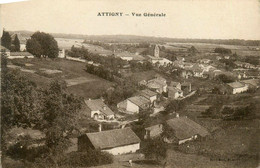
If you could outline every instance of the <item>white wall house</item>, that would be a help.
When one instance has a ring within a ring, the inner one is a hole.
[[[98,120],[102,120],[106,119],[109,120],[114,119],[115,116],[113,111],[104,103],[102,99],[97,99],[93,100],[89,99],[90,100],[85,100],[85,104],[86,104],[90,111],[90,114],[91,118]]]
[[[126,110],[130,112],[137,113],[139,113],[139,106],[134,103],[131,101],[127,99],[127,103]]]
[[[135,97],[131,97],[127,99],[126,110],[128,112],[135,113],[139,113],[140,109],[145,109],[149,108],[151,103],[150,104],[150,100],[142,96],[133,96]]]
[[[133,60],[133,57],[129,56],[121,56],[120,58],[123,60],[129,61]]]
[[[60,49],[59,52],[58,57],[61,58],[65,58],[65,49]]]
[[[228,83],[228,85],[230,89],[232,94],[238,94],[244,92],[246,92],[248,89],[248,85],[244,83],[238,82],[231,82],[233,83]]]
[[[92,133],[87,133],[79,137],[78,138],[78,151],[84,151],[88,149],[89,148],[96,149],[100,149],[101,151],[105,151],[110,153],[114,155],[117,155],[129,153],[133,153],[140,149],[140,144],[141,140],[139,138],[131,129],[132,128],[126,127],[128,128],[110,130]]]
[[[113,155],[117,155],[131,153],[135,153],[136,151],[140,149],[140,143],[134,143],[136,144],[131,144],[117,147],[109,149],[105,149],[101,151],[104,151],[110,153]]]

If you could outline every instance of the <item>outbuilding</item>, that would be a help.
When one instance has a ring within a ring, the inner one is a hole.
[[[133,153],[140,149],[140,143],[141,141],[139,137],[133,132],[131,128],[127,127],[127,128],[104,131],[92,133],[87,133],[79,137],[78,138],[78,151],[85,151],[89,149],[89,148],[94,149],[99,149],[106,152],[110,153],[114,155],[117,155],[129,153]]]

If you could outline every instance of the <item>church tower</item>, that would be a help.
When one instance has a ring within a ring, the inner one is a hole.
[[[157,45],[155,45],[154,50],[154,57],[158,57],[159,59],[159,46]]]

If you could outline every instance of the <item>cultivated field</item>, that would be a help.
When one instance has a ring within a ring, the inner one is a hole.
[[[22,73],[29,79],[35,82],[39,87],[45,87],[49,85],[54,79],[60,80],[64,80],[67,84],[68,90],[69,92],[85,98],[94,98],[98,97],[108,88],[113,84],[106,80],[100,78],[94,75],[88,73],[84,71],[85,63],[84,63],[62,59],[49,60],[51,59],[40,59],[36,58],[34,59],[19,59],[11,60],[11,63],[19,67],[22,67]],[[30,62],[31,66],[24,66]]]
[[[260,58],[260,51],[256,51],[251,49],[256,46],[248,46],[230,45],[215,44],[201,43],[167,43],[165,46],[166,48],[174,51],[185,50],[190,47],[193,46],[200,52],[214,52],[214,49],[217,47],[221,47],[229,49],[233,50],[232,51],[232,53],[236,53],[241,56],[259,56]]]

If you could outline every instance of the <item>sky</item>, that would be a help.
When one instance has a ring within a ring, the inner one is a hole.
[[[260,0],[30,0],[30,1],[11,3],[1,5],[1,29],[4,28],[8,31],[20,30],[41,31],[52,33],[85,34],[86,35],[115,35],[119,34],[128,35],[135,35],[178,38],[220,39],[245,39],[260,40]],[[140,17],[132,16],[132,13],[165,13],[166,17]],[[99,12],[122,12],[124,16],[97,16]],[[129,16],[124,15],[129,13]]]

